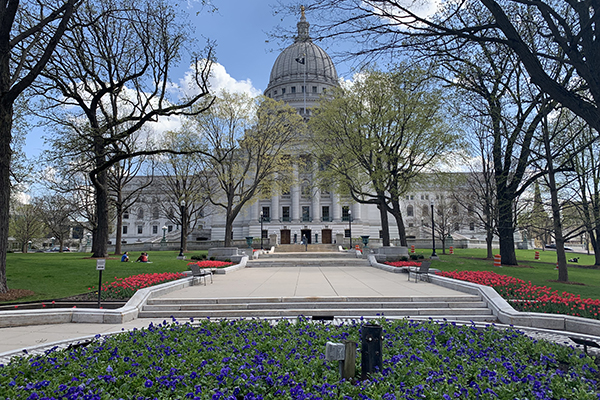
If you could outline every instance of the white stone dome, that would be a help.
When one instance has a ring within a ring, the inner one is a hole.
[[[320,47],[313,43],[309,35],[309,24],[306,19],[303,11],[298,25],[298,35],[295,39],[295,42],[285,49],[277,58],[272,69],[268,86],[264,94],[277,100],[283,100],[289,103],[295,103],[301,99],[309,103],[316,101],[320,95],[328,89],[338,85],[338,76],[334,65],[329,55]]]

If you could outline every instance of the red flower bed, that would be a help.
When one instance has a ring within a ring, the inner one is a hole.
[[[421,266],[421,262],[413,261],[398,261],[394,262],[385,262],[386,265],[388,265],[396,267],[401,267],[410,266],[408,267],[415,266]]]
[[[559,293],[546,286],[537,286],[517,278],[488,271],[455,271],[451,272],[437,272],[438,275],[480,284],[492,287],[516,309],[520,311],[564,314],[595,319],[600,319],[600,300],[594,299],[583,299],[578,295],[566,292]]]
[[[227,262],[211,260],[204,260],[206,261],[202,261],[192,262],[187,264],[188,266],[192,265],[196,265],[200,267],[201,268],[220,268],[227,267],[233,265],[233,263],[231,262]]]
[[[144,274],[136,275],[125,278],[115,278],[115,281],[111,283],[105,282],[102,286],[101,295],[101,299],[128,299],[138,290],[147,287],[179,279],[187,275],[183,273],[154,273],[152,274]],[[94,286],[88,289],[90,290],[94,290]]]

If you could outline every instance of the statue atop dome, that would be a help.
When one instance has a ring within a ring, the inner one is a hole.
[[[301,9],[301,17],[299,22],[297,23],[298,35],[295,40],[295,42],[310,42],[312,41],[309,35],[309,28],[310,24],[306,21],[305,10],[305,8],[302,4]]]

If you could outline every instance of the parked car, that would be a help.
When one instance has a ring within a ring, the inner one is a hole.
[[[556,250],[556,244],[554,243],[550,244],[546,244],[545,247],[545,248],[553,250]],[[568,247],[565,246],[564,249],[566,251],[572,251],[572,249]]]
[[[59,252],[60,250],[60,248],[59,247],[55,247],[51,249],[51,252]],[[64,247],[63,248],[63,252],[70,252],[70,248],[66,246]]]

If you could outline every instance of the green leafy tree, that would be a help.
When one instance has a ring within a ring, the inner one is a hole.
[[[44,224],[41,217],[41,210],[33,204],[26,204],[20,203],[14,210],[11,216],[10,223],[10,233],[17,241],[21,243],[23,253],[28,253],[29,243],[42,236],[44,232]]]
[[[310,121],[310,126],[314,136],[315,152],[327,167],[321,177],[328,182],[339,181],[339,190],[348,193],[356,202],[377,205],[381,218],[384,246],[390,246],[388,212],[396,219],[401,245],[407,245],[400,199],[410,189],[409,184],[422,172],[442,160],[445,153],[454,149],[459,140],[446,123],[447,110],[444,106],[442,91],[428,77],[425,71],[402,64],[391,72],[370,71],[356,78],[353,84],[333,91],[323,98]]]
[[[305,125],[301,116],[290,106],[266,97],[252,98],[246,95],[222,92],[215,101],[209,112],[198,115],[195,119],[195,128],[206,146],[203,161],[206,183],[203,187],[210,187],[209,198],[210,202],[225,214],[225,247],[230,246],[234,221],[244,206],[266,191],[289,187],[291,176],[291,157],[292,147],[303,133]]]

